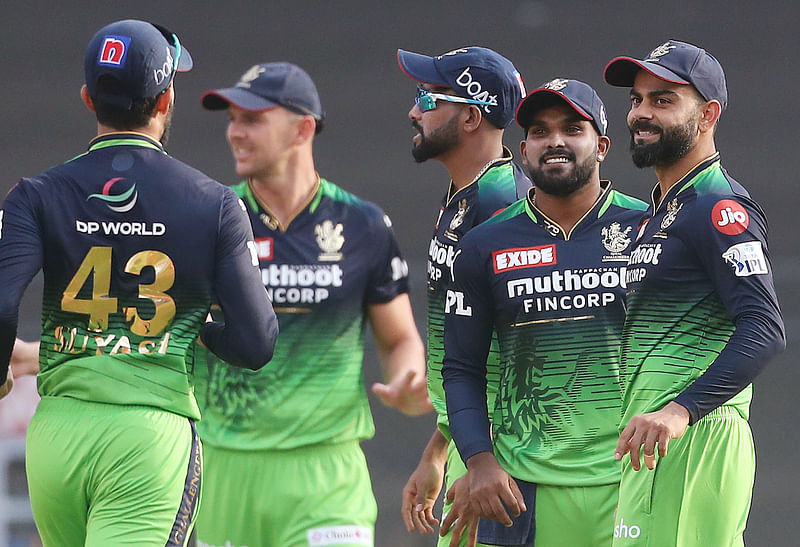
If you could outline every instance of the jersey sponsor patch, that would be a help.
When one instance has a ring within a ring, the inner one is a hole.
[[[532,247],[505,249],[492,252],[493,269],[495,274],[505,271],[523,268],[551,265],[557,264],[556,249],[556,244],[545,245]]]
[[[351,525],[349,526],[335,526],[314,528],[307,530],[308,543],[309,547],[319,547],[333,545],[362,545],[372,547],[373,543],[372,531],[368,527]]]
[[[124,66],[129,45],[131,40],[130,37],[111,35],[106,35],[99,51],[97,63],[104,66],[120,67]]]
[[[760,241],[751,241],[734,245],[730,247],[722,254],[722,258],[733,267],[736,277],[746,277],[751,275],[768,274],[768,264],[763,252],[762,246]]]
[[[724,199],[717,202],[712,209],[711,215],[711,219],[715,228],[722,233],[728,235],[735,235],[743,233],[748,227],[750,220],[749,215],[744,207],[735,200]]]
[[[274,253],[274,238],[270,237],[264,238],[255,238],[255,243],[257,254],[259,260],[272,260]]]

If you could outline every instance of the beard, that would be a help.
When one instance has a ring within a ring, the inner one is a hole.
[[[460,143],[457,114],[452,117],[452,118],[426,136],[423,132],[423,128],[414,120],[411,125],[417,130],[420,136],[420,140],[418,144],[412,148],[412,155],[417,163],[421,163],[427,160],[441,155],[455,148]]]
[[[524,168],[537,190],[550,195],[561,197],[569,196],[582,188],[590,182],[593,172],[597,165],[597,161],[595,155],[589,155],[584,161],[577,163],[575,155],[571,152],[563,149],[555,152],[549,152],[541,156],[536,167],[529,165]],[[570,159],[574,166],[571,170],[565,170],[560,173],[546,173],[541,166],[546,158],[554,155],[564,156]]]
[[[685,123],[665,128],[653,123],[644,121],[634,121],[629,128],[631,135],[630,148],[633,162],[638,168],[667,166],[686,156],[694,146],[697,127],[697,117],[690,117]],[[636,144],[634,136],[635,132],[640,129],[660,132],[660,138],[655,142],[644,144]]]
[[[162,135],[159,141],[163,147],[167,147],[166,146],[168,142],[171,130],[172,123],[174,111],[174,101],[170,106],[166,115],[164,125],[164,130]]]

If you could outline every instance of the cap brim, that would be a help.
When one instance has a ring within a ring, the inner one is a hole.
[[[519,126],[526,130],[530,126],[530,122],[533,115],[541,106],[545,99],[553,95],[558,97],[578,113],[582,117],[589,121],[593,121],[593,118],[577,105],[570,100],[563,94],[558,91],[547,88],[539,88],[530,92],[518,105],[515,118]]]
[[[644,70],[657,78],[668,82],[687,85],[691,83],[659,64],[639,60],[628,57],[617,57],[608,63],[604,71],[604,78],[607,83],[613,86],[622,87],[632,87],[636,76],[639,70]]]
[[[399,67],[407,76],[420,82],[447,87],[451,87],[451,83],[447,82],[439,73],[434,64],[434,58],[429,56],[398,49],[397,52],[397,59]]]
[[[249,111],[264,111],[281,105],[241,88],[234,87],[224,89],[212,90],[204,93],[201,99],[201,103],[204,108],[210,110],[221,110],[226,109],[231,105]]]
[[[178,61],[177,72],[186,72],[190,71],[193,67],[193,60],[188,50],[182,47],[180,57]]]

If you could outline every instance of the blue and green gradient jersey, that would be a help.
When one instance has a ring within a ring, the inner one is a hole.
[[[771,357],[785,347],[784,326],[774,289],[767,245],[767,223],[763,212],[742,186],[730,177],[720,164],[719,155],[715,154],[692,169],[661,198],[658,185],[653,191],[652,203],[639,230],[627,271],[628,313],[623,334],[621,371],[624,399],[623,427],[637,414],[658,410],[672,400],[687,408],[692,424],[722,404],[731,406],[747,419],[752,391],[751,382]]]
[[[387,216],[377,206],[362,200],[322,178],[309,204],[286,226],[280,225],[267,206],[259,202],[246,182],[233,187],[246,204],[255,235],[262,278],[278,315],[281,331],[272,362],[256,373],[231,367],[198,348],[195,370],[197,395],[204,418],[198,425],[202,441],[217,446],[243,450],[282,450],[318,444],[367,439],[375,433],[365,391],[362,372],[365,319],[368,305],[385,303],[408,291],[407,266],[400,253]]]
[[[635,232],[647,204],[613,190],[605,180],[598,200],[568,233],[534,206],[534,192],[469,233],[459,245],[453,268],[453,285],[446,298],[444,381],[452,435],[464,461],[478,452],[493,451],[500,465],[513,477],[535,483],[570,486],[609,485],[619,480],[619,467],[613,457],[621,411],[621,391],[619,381],[619,345],[624,318],[625,268]],[[500,354],[498,395],[492,407],[486,407],[487,369],[485,365],[493,329],[498,335]]]
[[[427,365],[429,396],[438,415],[438,425],[443,434],[449,439],[450,435],[447,419],[447,412],[441,374],[442,363],[444,356],[444,305],[446,292],[450,283],[449,272],[458,242],[471,229],[499,212],[525,194],[531,184],[520,168],[513,162],[511,151],[504,147],[503,157],[488,163],[472,183],[454,193],[452,186],[442,202],[428,251],[427,274]],[[489,354],[489,398],[493,398],[496,391],[496,366],[498,358],[496,341]]]
[[[259,278],[252,233],[242,202],[234,192],[166,154],[160,144],[145,135],[127,132],[102,135],[91,142],[88,152],[30,179],[23,179],[11,190],[0,211],[0,369],[4,375],[16,331],[18,305],[24,289],[41,267],[44,274],[39,390],[42,397],[67,397],[105,403],[154,407],[192,418],[200,418],[186,365],[186,355],[200,332],[207,347],[241,366],[260,368],[270,357],[277,332],[277,321]],[[214,294],[226,310],[235,310],[238,314],[226,325],[204,322]]]

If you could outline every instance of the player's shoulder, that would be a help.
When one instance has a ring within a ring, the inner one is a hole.
[[[503,209],[499,211],[493,216],[470,230],[465,235],[461,240],[479,246],[486,243],[496,242],[508,230],[515,229],[509,225],[515,223],[521,215],[526,215],[525,199],[519,199]]]
[[[326,201],[328,206],[340,210],[342,214],[347,214],[347,216],[359,218],[368,223],[372,223],[379,222],[383,224],[389,219],[381,207],[374,203],[358,196],[342,188],[338,185],[324,178],[320,177],[320,186],[317,198],[311,203],[312,210],[323,205]]]
[[[648,204],[644,201],[612,188],[609,192],[607,199],[608,204],[619,209],[642,212],[648,210]]]

